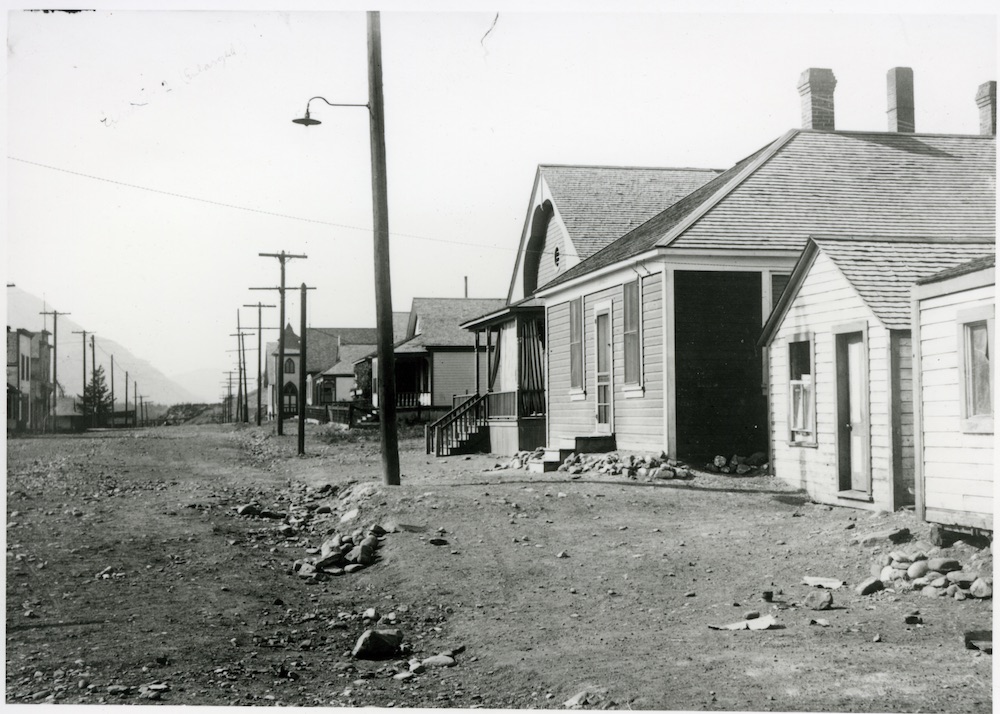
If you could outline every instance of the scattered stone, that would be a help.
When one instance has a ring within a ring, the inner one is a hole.
[[[821,618],[815,619],[809,619],[809,625],[816,625],[822,627],[829,627],[830,624],[828,620]]]
[[[963,633],[963,642],[966,649],[977,649],[992,655],[992,630],[974,630]]]
[[[718,630],[762,630],[771,629],[777,626],[777,619],[772,615],[765,615],[767,616],[742,621],[720,626],[708,625],[709,629]]]
[[[424,667],[432,668],[441,667],[451,667],[455,665],[456,661],[453,657],[440,654],[423,659],[421,663]]]
[[[884,583],[878,578],[872,577],[863,581],[856,586],[855,591],[858,595],[865,596],[884,589]]]
[[[382,659],[394,656],[399,653],[402,642],[402,631],[396,628],[389,629],[368,629],[358,639],[352,651],[352,656],[358,659]]]
[[[349,510],[342,515],[340,519],[340,523],[345,523],[353,520],[357,518],[359,514],[359,509],[355,507]]]
[[[428,541],[431,545],[440,546],[448,545],[448,541],[442,538],[432,538]]]
[[[346,573],[353,573],[358,571],[366,567],[362,564],[358,563],[353,563],[355,564],[350,564],[344,567],[343,571]]]
[[[410,679],[417,675],[412,671],[403,671],[394,675],[392,679],[403,681]]]
[[[944,592],[943,588],[932,586],[927,586],[921,591],[924,596],[931,597],[936,597],[941,596]]]
[[[844,585],[844,581],[832,578],[819,577],[803,576],[803,583],[810,586],[829,589],[838,589]]]
[[[756,619],[760,617],[760,613],[757,611],[749,611],[744,614],[744,620],[749,620]]]
[[[912,580],[924,577],[930,570],[927,560],[919,560],[912,563],[907,570],[907,577]]]
[[[918,624],[922,624],[923,621],[919,614],[919,611],[913,611],[904,617],[904,623],[911,625]]]
[[[555,556],[558,558],[568,558],[569,556],[567,552],[565,551],[561,551]]]
[[[807,595],[804,602],[805,606],[814,611],[828,610],[832,607],[833,601],[833,596],[831,592],[827,590],[814,590]]]
[[[892,543],[898,543],[906,541],[910,538],[910,532],[908,528],[895,528],[857,536],[852,541],[853,545],[870,546],[875,545],[881,542],[888,541]]]
[[[971,585],[969,588],[969,593],[972,597],[980,599],[991,598],[992,596],[992,584],[983,578],[977,578]]]
[[[259,515],[261,510],[259,506],[251,503],[239,506],[236,509],[237,514],[241,516],[254,516]]]

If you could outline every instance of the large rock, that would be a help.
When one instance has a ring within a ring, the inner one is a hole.
[[[828,590],[814,590],[807,595],[804,602],[805,606],[812,610],[827,610],[831,608],[833,604],[833,594]]]
[[[352,656],[359,659],[383,659],[396,656],[399,652],[403,637],[400,629],[396,628],[388,629],[368,629],[358,639],[352,652]]]
[[[884,589],[884,585],[880,579],[875,577],[871,577],[863,581],[856,586],[855,591],[858,595],[868,595],[881,590]]]
[[[991,583],[984,579],[978,577],[971,585],[969,589],[969,594],[973,597],[982,599],[992,597],[992,588]]]
[[[424,667],[430,668],[441,667],[450,667],[456,665],[456,660],[452,657],[441,654],[424,658],[421,663]]]
[[[928,565],[929,569],[943,573],[960,570],[961,566],[958,560],[950,558],[939,558],[933,558],[928,561]]]
[[[907,576],[912,580],[924,577],[929,571],[929,567],[926,560],[920,560],[912,563],[907,570]]]
[[[856,545],[869,546],[878,544],[884,541],[888,541],[892,543],[899,543],[910,539],[910,532],[908,528],[893,528],[886,530],[856,536],[851,542]]]

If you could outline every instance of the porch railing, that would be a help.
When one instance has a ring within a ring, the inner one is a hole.
[[[452,408],[455,409],[457,408],[467,401],[476,397],[476,394],[465,394],[457,395],[457,394],[452,396]]]
[[[425,443],[426,453],[441,456],[449,455],[452,450],[463,444],[466,439],[487,424],[489,415],[487,395],[473,397],[431,424],[425,426]]]
[[[524,416],[541,416],[545,414],[545,396],[543,390],[518,390],[520,391],[492,392],[487,394],[489,405],[489,414],[491,418],[516,418]]]
[[[398,408],[406,408],[427,407],[431,406],[431,398],[432,396],[430,392],[397,392],[396,399],[396,404]]]

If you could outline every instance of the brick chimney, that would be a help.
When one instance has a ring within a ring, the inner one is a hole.
[[[980,135],[996,135],[996,93],[997,85],[996,81],[989,81],[979,86],[976,97],[976,103],[979,108],[980,118]]]
[[[829,130],[834,130],[834,105],[833,96],[836,85],[836,80],[831,69],[810,68],[804,71],[800,77],[798,89],[801,98],[802,116],[802,128],[806,129]]]
[[[889,132],[911,133],[915,132],[914,107],[913,70],[907,67],[894,67],[887,72],[888,128]]]

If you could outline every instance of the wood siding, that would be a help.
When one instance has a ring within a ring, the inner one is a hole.
[[[543,286],[554,278],[559,273],[566,269],[568,257],[565,242],[565,235],[558,221],[553,217],[548,223],[538,264],[537,286]],[[560,261],[558,267],[555,263],[555,252],[558,248]]]
[[[892,509],[893,479],[893,457],[889,385],[889,332],[875,316],[829,258],[820,253],[802,283],[769,347],[770,379],[769,393],[773,449],[771,459],[774,474],[792,485],[805,488],[816,501],[871,508]],[[870,465],[873,503],[839,498],[840,487],[837,466],[837,401],[834,327],[855,322],[867,323],[869,408]],[[792,336],[812,333],[814,362],[812,366],[814,383],[816,446],[791,446],[789,436],[789,376],[788,343]],[[900,414],[912,414],[912,396],[909,405],[900,403]],[[911,390],[901,390],[900,397],[913,394]]]
[[[959,382],[959,330],[956,316],[965,309],[994,305],[994,285],[919,300],[918,305],[921,396],[921,446],[916,458],[922,458],[923,501],[928,513],[928,520],[970,527],[992,522],[993,506],[993,434],[966,433],[962,430],[960,401],[963,397],[963,389]]]
[[[663,395],[664,375],[662,274],[645,276],[641,281],[642,313],[641,337],[643,374],[642,391],[639,396],[625,397],[622,287],[618,285],[584,297],[584,383],[586,395],[584,399],[573,399],[570,388],[569,303],[565,302],[547,307],[548,352],[549,446],[569,445],[575,437],[593,435],[596,429],[595,408],[596,391],[594,307],[600,303],[610,302],[612,306],[613,431],[619,449],[649,451],[665,449],[663,441],[664,428]]]
[[[757,272],[711,271],[678,271],[674,277],[677,450],[679,457],[711,458],[715,454],[747,456],[767,449],[767,411],[762,389],[763,366],[756,344],[762,324],[761,274]]]

